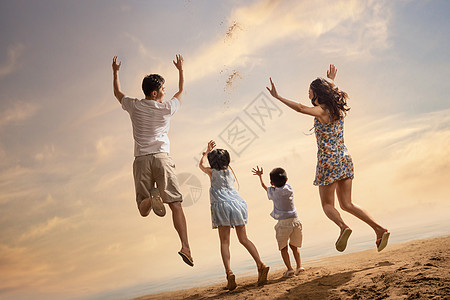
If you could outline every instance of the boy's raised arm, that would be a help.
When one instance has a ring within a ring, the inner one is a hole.
[[[121,63],[120,61],[118,65],[117,62],[117,56],[114,56],[113,59],[112,67],[113,71],[113,86],[114,94],[120,104],[122,100],[122,99],[125,95],[120,89],[118,74],[118,73],[120,69]]]
[[[262,188],[266,191],[267,191],[267,187],[264,182],[262,178],[263,172],[263,168],[259,169],[258,165],[257,167],[252,169],[253,175],[257,175],[259,177]]]
[[[174,60],[173,62],[176,68],[178,69],[179,73],[179,87],[178,91],[173,97],[178,99],[180,102],[181,104],[181,99],[180,99],[182,95],[184,87],[184,83],[183,64],[184,60],[182,56],[179,54],[177,55],[176,56],[176,61]]]

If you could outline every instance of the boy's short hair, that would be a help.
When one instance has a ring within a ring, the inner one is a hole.
[[[270,179],[272,184],[276,187],[282,187],[286,184],[287,180],[287,175],[286,171],[282,168],[277,167],[279,168],[274,168],[270,173]]]
[[[145,76],[142,82],[142,89],[143,91],[145,96],[151,96],[152,91],[156,91],[158,92],[165,82],[165,80],[161,75],[157,74],[152,74]]]

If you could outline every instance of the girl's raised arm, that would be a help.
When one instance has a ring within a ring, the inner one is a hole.
[[[204,153],[203,151],[203,155],[199,163],[199,168],[211,178],[212,174],[212,170],[207,164],[207,157],[208,153],[212,151],[214,148],[216,144],[215,143],[212,139],[210,142],[208,142],[207,150]]]

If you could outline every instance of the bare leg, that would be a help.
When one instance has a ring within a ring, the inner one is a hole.
[[[287,246],[280,250],[282,258],[288,270],[293,270],[290,261],[290,259],[288,251],[288,247]]]
[[[238,237],[239,241],[248,251],[256,262],[258,269],[262,268],[260,267],[265,267],[265,265],[261,260],[258,252],[256,248],[253,243],[249,240],[246,234],[246,230],[245,225],[241,225],[243,226],[236,226],[236,233]]]
[[[169,203],[169,206],[172,211],[172,215],[174,227],[176,230],[178,234],[181,241],[182,246],[181,251],[191,257],[191,253],[188,241],[187,228],[186,220],[185,217],[181,204],[181,202],[171,202],[173,203]]]
[[[227,275],[231,273],[232,273],[230,266],[230,252],[229,248],[230,244],[230,226],[219,226],[218,228],[220,243],[221,250],[221,254],[226,273]]]
[[[334,194],[336,189],[337,183],[335,182],[329,185],[319,186],[319,192],[323,209],[327,217],[334,222],[340,227],[342,233],[348,226],[344,222],[334,205]]]
[[[337,186],[336,191],[341,208],[345,211],[350,213],[360,219],[374,229],[376,234],[377,238],[381,238],[382,234],[387,230],[380,225],[364,210],[359,206],[353,203],[352,202],[351,194],[352,188],[352,179],[348,178],[347,179],[341,180],[337,182]]]
[[[297,269],[299,269],[301,266],[301,261],[299,248],[294,246],[290,244],[289,245],[293,253],[294,258],[296,262]]]
[[[245,225],[241,225],[243,226],[236,226],[236,233],[238,237],[239,241],[248,251],[256,262],[258,270],[258,285],[260,285],[266,283],[267,279],[267,275],[269,271],[269,267],[261,261],[259,254],[256,248],[253,243],[249,240],[246,234],[246,230]]]

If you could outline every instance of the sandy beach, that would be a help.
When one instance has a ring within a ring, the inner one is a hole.
[[[375,249],[332,257],[324,259],[311,265],[305,265],[306,271],[300,275],[287,279],[282,278],[283,269],[273,270],[269,273],[268,282],[263,286],[256,286],[256,275],[242,278],[237,277],[238,288],[232,292],[224,289],[226,282],[214,285],[156,294],[135,298],[140,300],[157,299],[450,299],[450,236],[430,239],[411,241],[406,243],[391,245],[378,254]]]

